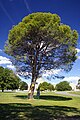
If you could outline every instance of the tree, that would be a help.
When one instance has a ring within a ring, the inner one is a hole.
[[[26,76],[24,77],[30,76],[31,78],[31,83],[30,87],[31,91],[31,94],[29,94],[29,98],[33,98],[34,91],[37,78],[41,76],[43,72],[46,72],[46,70],[57,69],[62,69],[66,71],[72,70],[71,69],[73,64],[76,59],[76,55],[77,51],[75,49],[77,43],[78,35],[77,31],[76,30],[72,30],[68,25],[62,24],[60,18],[57,14],[45,13],[37,12],[39,13],[33,13],[23,18],[23,19],[18,25],[14,26],[13,27],[9,32],[8,39],[5,45],[5,52],[9,55],[13,56],[14,60],[13,62],[17,69],[17,72],[21,75]],[[26,73],[26,74],[24,73],[25,71]]]
[[[12,71],[11,70],[10,74],[6,87],[8,89],[12,90],[19,89],[19,85],[21,81],[19,77]]]
[[[54,90],[54,86],[50,83],[44,82],[42,84],[41,82],[38,88],[40,88],[40,91],[50,90],[50,91]]]
[[[0,87],[3,93],[4,91],[4,89],[12,89],[10,90],[18,89],[20,80],[18,76],[15,76],[17,75],[13,73],[13,71],[7,68],[0,67]]]
[[[48,85],[48,90],[53,91],[54,91],[54,87],[50,82]]]
[[[2,90],[2,92],[4,92],[5,84],[3,77],[4,75],[3,74],[4,68],[0,66],[0,87]]]
[[[9,76],[10,74],[10,70],[6,68],[0,67],[0,86],[2,90],[3,93],[4,91],[4,90],[6,87],[6,83],[8,83]]]
[[[20,83],[20,90],[27,90],[28,88],[28,84],[26,82],[22,81]]]
[[[62,81],[64,82],[60,82],[60,83],[56,85],[55,89],[58,91],[65,91],[70,90],[68,91],[72,90],[72,89],[68,82],[66,81]]]
[[[40,83],[39,87],[40,89],[40,91],[44,91],[48,89],[48,83],[46,82],[42,82],[44,83]]]

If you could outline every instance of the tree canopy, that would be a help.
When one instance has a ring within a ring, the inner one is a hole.
[[[62,69],[66,71],[67,71],[71,70],[73,63],[76,59],[76,52],[75,48],[77,44],[78,34],[76,30],[72,30],[69,26],[62,23],[60,18],[57,14],[45,13],[40,12],[36,13],[33,13],[23,18],[21,22],[17,25],[12,27],[12,28],[9,32],[8,39],[5,46],[5,52],[10,55],[14,57],[17,62],[13,62],[16,66],[18,72],[22,74],[22,73],[26,71],[25,77],[26,76],[28,75],[32,76],[31,85],[32,86],[33,81],[34,83],[34,85],[36,80],[39,76],[40,75],[47,70],[54,69]]]
[[[63,81],[63,82],[58,83],[55,88],[57,91],[65,91],[70,90],[68,91],[72,90],[72,89],[68,82],[67,81]]]
[[[45,91],[46,90],[53,91],[54,90],[54,86],[50,83],[44,82],[42,83],[40,83],[38,88],[40,88],[40,91]]]
[[[3,93],[4,91],[4,89],[8,89],[12,90],[17,89],[19,88],[19,84],[20,80],[18,76],[13,73],[13,71],[7,68],[2,68],[4,67],[0,66],[0,87]]]
[[[22,81],[21,80],[19,87],[20,90],[27,90],[28,88],[28,84],[26,82]]]

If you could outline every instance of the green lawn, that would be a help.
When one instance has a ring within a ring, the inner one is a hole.
[[[0,93],[0,120],[80,120],[80,97],[74,97],[68,96],[58,95],[53,92],[47,93],[42,93],[40,97],[40,99],[36,99],[30,100],[27,99],[27,94],[25,93],[14,92],[10,93]]]

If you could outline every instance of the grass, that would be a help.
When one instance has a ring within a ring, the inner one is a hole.
[[[80,91],[76,91],[74,92],[73,90],[72,92],[68,92],[72,94],[80,95]]]
[[[0,93],[0,120],[80,120],[80,97],[75,97],[60,95],[55,94],[54,92],[42,93],[41,94],[40,99],[38,99],[28,100],[27,98],[27,94],[25,93],[21,93],[14,92],[10,93]],[[36,98],[36,96],[34,97]]]

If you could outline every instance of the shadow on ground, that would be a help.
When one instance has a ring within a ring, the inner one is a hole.
[[[44,95],[40,96],[40,99],[48,100],[61,101],[72,100],[72,98],[65,97],[59,96],[54,96],[48,95],[44,96],[46,95],[42,96]]]
[[[48,100],[59,101],[63,101],[72,100],[72,98],[68,97],[56,96],[46,95],[42,95],[41,94],[40,99]],[[27,97],[27,95],[18,95],[15,97],[22,99],[26,99]],[[35,99],[38,97],[34,96]]]
[[[8,103],[10,104],[0,104],[0,120],[80,120],[80,111],[76,108],[72,107],[60,106],[33,106],[30,104],[13,103]],[[75,116],[68,116],[67,113],[72,113],[77,115]]]

